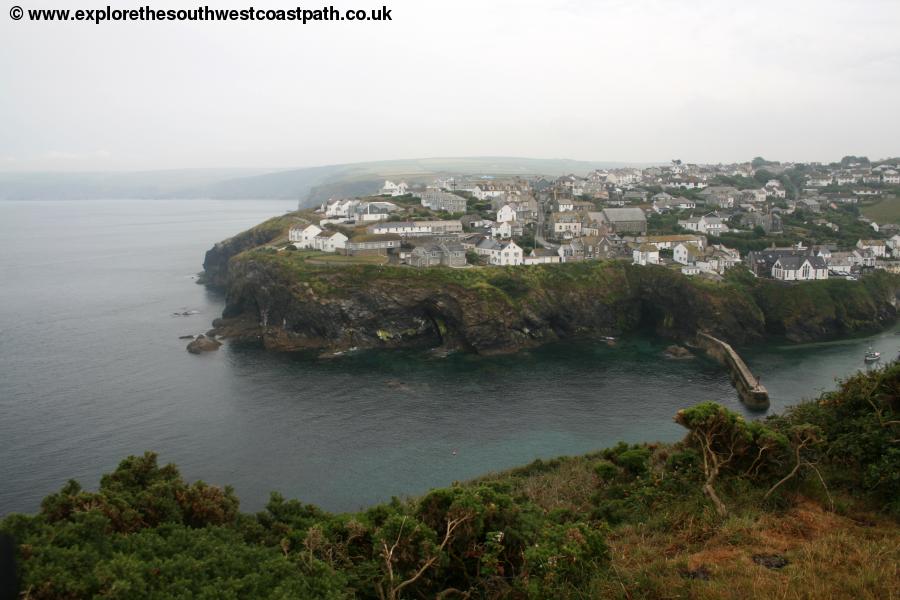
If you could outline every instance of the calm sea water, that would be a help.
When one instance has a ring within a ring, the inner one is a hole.
[[[684,434],[671,418],[678,409],[701,400],[715,400],[743,412],[723,368],[706,360],[670,361],[660,358],[664,343],[641,338],[622,341],[619,346],[559,345],[515,356],[485,359],[459,355],[437,360],[406,353],[363,353],[325,362],[225,345],[218,353],[190,356],[178,336],[205,331],[222,310],[223,298],[194,283],[205,250],[215,242],[294,206],[290,201],[95,201],[87,202],[0,202],[0,514],[36,510],[41,499],[73,477],[90,489],[125,456],[151,449],[178,465],[187,478],[234,485],[246,510],[260,509],[272,489],[334,511],[353,510],[398,495],[411,494],[533,460],[603,448],[618,441],[676,440]],[[746,358],[773,395],[773,411],[832,386],[834,379],[862,368],[862,353],[871,344],[893,358],[900,341],[891,331],[869,338],[831,344],[756,348]]]

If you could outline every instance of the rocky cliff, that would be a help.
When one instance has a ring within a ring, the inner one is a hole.
[[[227,304],[222,318],[215,322],[217,335],[255,341],[276,350],[313,350],[330,354],[352,348],[426,348],[491,354],[510,352],[562,339],[613,336],[643,330],[676,340],[689,340],[700,330],[738,346],[776,336],[800,342],[878,330],[896,318],[900,277],[880,271],[858,281],[832,280],[791,285],[756,279],[746,271],[736,270],[722,283],[687,277],[665,267],[640,267],[617,261],[523,267],[454,269],[342,264],[316,264],[308,253],[275,251],[291,223],[306,223],[306,213],[293,213],[270,220],[219,244],[206,253],[204,282],[227,290]]]
[[[312,265],[305,254],[254,250],[231,259],[226,276],[227,304],[223,317],[215,323],[219,335],[257,341],[272,349],[336,352],[354,348],[433,348],[490,354],[510,352],[561,339],[614,336],[643,329],[678,341],[692,338],[697,331],[706,331],[737,346],[780,335],[794,341],[807,341],[876,329],[894,320],[898,280],[893,276],[880,272],[860,282],[831,281],[785,287],[773,282],[731,280],[721,284],[690,278],[663,267],[639,267],[617,261],[513,268],[425,269],[363,265]]]
[[[286,238],[288,229],[294,224],[301,224],[309,222],[304,212],[294,212],[281,216],[271,218],[256,226],[218,243],[206,252],[203,264],[203,270],[201,282],[217,288],[225,288],[228,284],[228,264],[231,259],[242,252],[271,243],[281,238]]]

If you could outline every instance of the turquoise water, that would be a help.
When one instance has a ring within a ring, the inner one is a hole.
[[[561,344],[513,356],[484,359],[460,354],[441,359],[399,352],[360,353],[325,362],[227,345],[217,353],[190,356],[177,336],[205,331],[222,310],[223,298],[194,283],[207,247],[265,218],[294,208],[290,201],[93,201],[89,202],[0,202],[0,513],[37,510],[40,499],[74,477],[90,489],[126,455],[152,449],[179,466],[187,478],[234,485],[246,510],[260,509],[272,489],[334,511],[353,510],[398,495],[410,494],[534,460],[602,448],[618,441],[677,440],[683,433],[671,420],[677,409],[701,400],[716,400],[743,412],[723,368],[705,359],[673,361],[661,357],[665,342],[641,338],[622,340],[618,346]],[[862,354],[870,344],[892,358],[900,345],[900,337],[888,332],[870,338],[797,347],[768,346],[746,353],[747,362],[771,392],[774,411],[832,385],[833,379],[863,368]]]

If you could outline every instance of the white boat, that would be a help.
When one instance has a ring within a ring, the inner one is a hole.
[[[865,353],[864,360],[867,363],[879,361],[881,357],[881,353],[873,350],[870,346],[870,349]]]

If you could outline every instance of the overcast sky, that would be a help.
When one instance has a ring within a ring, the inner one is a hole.
[[[873,158],[900,154],[900,0],[841,1],[619,0],[384,0],[392,10],[392,22],[341,23],[42,23],[9,19],[9,7],[18,2],[25,8],[168,7],[185,7],[189,2],[92,0],[8,0],[0,15],[0,170],[117,170],[199,167],[293,167],[399,158],[492,155],[595,160],[712,162],[746,160],[758,154],[776,160],[835,160],[846,154],[866,154]],[[208,1],[215,6],[286,8],[297,4],[278,0]],[[339,9],[382,6],[367,0],[334,0]]]

